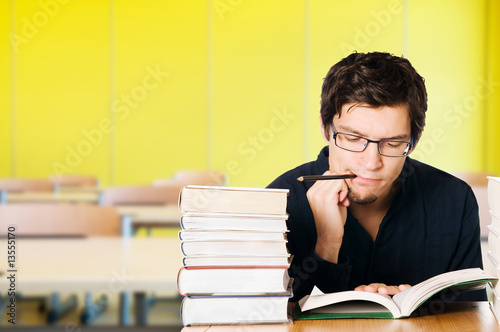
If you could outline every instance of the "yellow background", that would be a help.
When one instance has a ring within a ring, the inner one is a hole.
[[[386,51],[407,57],[426,80],[429,96],[427,125],[414,157],[448,171],[484,171],[500,175],[499,143],[500,138],[500,6],[497,0],[454,0],[438,1],[424,0],[302,1],[226,0],[200,1],[65,0],[13,1],[0,2],[0,87],[0,177],[44,178],[56,173],[98,175],[103,185],[148,184],[159,178],[169,178],[178,169],[214,169],[228,173],[230,186],[265,186],[281,173],[299,164],[314,159],[323,145],[318,119],[320,91],[323,77],[331,66],[352,51]]]

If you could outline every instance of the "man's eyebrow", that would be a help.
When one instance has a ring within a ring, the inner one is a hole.
[[[343,125],[339,125],[336,129],[340,132],[348,133],[357,135],[363,137],[368,138],[367,135],[351,127]],[[395,135],[390,137],[386,137],[381,140],[401,140],[408,139],[410,135],[406,134],[403,134],[399,135]]]

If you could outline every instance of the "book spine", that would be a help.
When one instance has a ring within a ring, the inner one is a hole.
[[[186,324],[186,323],[184,319],[184,310],[185,302],[187,298],[188,297],[184,297],[182,300],[180,307],[180,317],[181,321],[184,326],[189,326],[187,325]]]
[[[185,216],[181,216],[179,221],[180,223],[180,227],[183,229],[185,229],[184,220],[183,221],[184,217]]]
[[[183,255],[184,256],[188,256],[184,250],[184,242],[181,242],[181,244],[180,248]]]
[[[177,275],[177,285],[178,293],[181,295],[185,296],[188,294],[186,293],[182,293],[181,288],[180,282],[180,278],[181,272],[182,272],[184,268],[180,268]]]

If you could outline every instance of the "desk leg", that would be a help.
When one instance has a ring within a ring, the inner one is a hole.
[[[130,294],[126,292],[121,292],[123,293],[120,293],[119,316],[120,324],[122,326],[126,326],[130,325],[130,316],[129,312],[130,304]]]
[[[4,313],[10,300],[9,299],[8,295],[6,298],[7,299],[2,299],[1,293],[0,295],[0,317],[3,317],[4,315]],[[1,326],[2,319],[0,319],[0,324]]]
[[[65,302],[61,302],[59,293],[53,293],[52,296],[52,306],[48,314],[47,320],[49,324],[53,324],[61,317],[65,315],[72,310],[77,309],[77,299],[76,295],[71,295]]]
[[[87,325],[93,322],[100,314],[106,310],[108,304],[108,300],[106,296],[102,295],[98,300],[94,302],[91,292],[85,292],[85,307],[80,317],[82,324]]]
[[[134,294],[135,310],[136,325],[141,326],[146,326],[147,324],[148,306],[149,308],[148,301],[148,300],[146,296],[146,293],[142,292],[138,292]]]
[[[132,218],[128,215],[123,215],[121,219],[122,229],[122,236],[125,237],[130,237],[133,235]]]
[[[7,202],[7,191],[3,190],[1,190],[0,193],[0,204],[6,204]]]

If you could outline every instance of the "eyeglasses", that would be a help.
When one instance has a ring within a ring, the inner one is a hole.
[[[332,126],[333,136],[336,146],[342,149],[353,152],[362,152],[365,150],[369,143],[377,143],[379,155],[390,157],[402,157],[408,155],[413,145],[413,136],[410,142],[391,140],[370,140],[370,139],[351,134],[336,132],[333,125],[333,119],[332,121]]]

